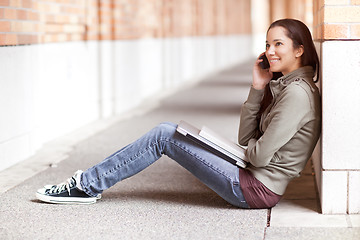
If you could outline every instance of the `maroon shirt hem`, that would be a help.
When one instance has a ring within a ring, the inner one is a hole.
[[[245,199],[248,204],[250,208],[270,208],[276,205],[280,200],[282,196],[277,194],[268,189],[264,184],[254,177],[252,173],[245,169],[239,169],[239,174],[240,186]]]

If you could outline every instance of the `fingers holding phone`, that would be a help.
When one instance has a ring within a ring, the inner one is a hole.
[[[260,67],[263,69],[269,69],[270,67],[269,61],[268,60],[265,54],[262,55],[258,58],[262,60],[263,61],[259,62]]]
[[[262,53],[256,61],[256,62],[253,69],[253,87],[257,89],[261,89],[265,88],[266,84],[271,80],[272,76],[272,72],[269,70],[270,66],[268,60],[265,55],[265,53]]]

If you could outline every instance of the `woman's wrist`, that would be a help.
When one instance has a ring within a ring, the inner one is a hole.
[[[265,85],[261,84],[254,84],[253,82],[252,87],[257,90],[261,90],[265,89],[266,85],[265,83]]]

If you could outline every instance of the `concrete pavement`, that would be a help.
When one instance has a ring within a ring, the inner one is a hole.
[[[252,61],[210,75],[195,84],[188,85],[161,99],[151,99],[135,110],[125,118],[108,120],[90,125],[79,131],[56,141],[48,145],[34,157],[0,173],[1,198],[0,203],[0,239],[184,239],[304,239],[360,239],[360,215],[321,215],[310,162],[302,176],[290,185],[282,201],[275,207],[270,210],[245,210],[232,207],[171,159],[164,157],[139,174],[118,184],[104,192],[102,200],[93,205],[56,205],[41,203],[34,198],[36,189],[46,184],[60,183],[72,175],[76,170],[88,168],[128,143],[136,139],[159,123],[165,121],[178,122],[183,119],[188,121],[199,127],[205,125],[222,132],[224,136],[236,141],[240,109],[247,96],[250,85]]]

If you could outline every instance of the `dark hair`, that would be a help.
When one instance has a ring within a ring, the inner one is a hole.
[[[301,58],[301,62],[302,66],[312,66],[312,67],[316,73],[316,78],[315,82],[319,81],[319,59],[312,38],[311,34],[307,26],[302,22],[298,20],[292,19],[281,19],[272,23],[268,28],[267,33],[271,28],[278,27],[282,27],[286,30],[286,34],[293,42],[293,46],[295,49],[303,46],[304,52]],[[258,122],[260,119],[262,114],[272,101],[272,95],[268,84],[267,83],[265,90],[263,98],[261,102],[261,106],[259,112],[257,116]],[[272,79],[277,79],[283,75],[280,73],[274,73]]]
[[[286,30],[286,34],[288,38],[290,38],[293,42],[293,46],[295,49],[303,46],[304,52],[302,56],[301,55],[301,60],[302,66],[312,66],[316,74],[316,78],[315,82],[317,82],[319,78],[319,59],[312,38],[311,34],[307,26],[302,22],[298,20],[294,19],[281,19],[272,23],[268,28],[267,33],[271,28],[278,27],[282,27]]]

